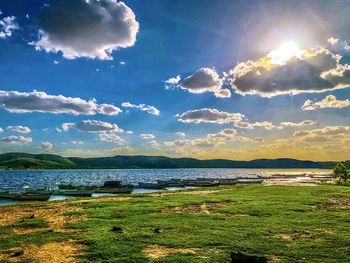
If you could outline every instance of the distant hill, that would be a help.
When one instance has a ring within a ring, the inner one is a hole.
[[[108,157],[90,158],[68,157],[64,157],[56,155],[46,154],[11,153],[0,154],[0,169],[68,169],[101,168],[99,169],[110,168],[130,169],[157,168],[276,168],[321,168],[323,169],[335,167],[335,162],[323,162],[305,161],[287,158],[271,159],[259,159],[248,161],[238,161],[221,159],[203,160],[192,158],[173,158],[161,156],[120,156]],[[347,161],[347,165],[350,166],[350,161]]]

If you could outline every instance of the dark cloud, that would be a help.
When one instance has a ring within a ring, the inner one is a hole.
[[[112,59],[111,55],[112,51],[121,48],[132,47],[135,43],[139,25],[133,12],[129,7],[122,2],[118,2],[113,0],[56,0],[42,11],[39,17],[40,28],[40,38],[35,44],[37,49],[42,49],[48,52],[62,52],[64,57],[71,59],[82,57],[104,59]]]

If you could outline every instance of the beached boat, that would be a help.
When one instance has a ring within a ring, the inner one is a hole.
[[[46,188],[33,188],[26,186],[24,187],[23,188],[25,192],[25,193],[30,194],[44,194],[51,195],[53,192],[54,191],[50,189],[45,187]]]
[[[220,185],[233,185],[237,184],[237,178],[197,178],[197,181],[218,181]]]
[[[201,187],[205,187],[218,186],[220,184],[219,181],[215,180],[211,180],[205,179],[207,180],[186,180],[185,183],[186,186]]]
[[[121,194],[127,194],[131,193],[134,189],[134,186],[132,185],[120,185],[122,186],[114,187],[107,187],[101,186],[103,187],[98,187],[95,189],[95,193],[104,193]]]
[[[90,186],[75,185],[69,184],[59,184],[58,187],[61,190],[93,190],[94,187]]]
[[[51,194],[39,194],[21,193],[14,193],[4,192],[0,192],[0,198],[4,199],[8,199],[24,201],[46,201],[50,198]]]
[[[94,189],[90,190],[91,189],[83,189],[79,188],[81,189],[58,189],[53,192],[54,195],[74,196],[90,196],[94,193]]]
[[[246,184],[252,183],[259,184],[263,182],[265,180],[261,178],[238,178],[237,181],[237,183]]]
[[[150,189],[163,189],[167,187],[167,184],[163,183],[157,183],[159,182],[151,183],[147,183],[139,182],[137,186],[137,188]]]
[[[161,184],[165,184],[167,188],[168,187],[185,187],[185,182],[181,179],[172,179],[168,180],[157,180],[157,182]]]

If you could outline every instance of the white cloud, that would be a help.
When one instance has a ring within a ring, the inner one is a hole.
[[[178,147],[201,147],[199,148],[213,147],[227,144],[228,142],[237,141],[252,143],[259,143],[264,141],[264,139],[260,137],[252,138],[242,136],[238,135],[236,129],[225,129],[218,132],[219,133],[209,134],[204,137],[196,139],[186,139],[182,140],[180,139],[172,141],[165,141],[164,144],[165,146]]]
[[[187,135],[185,133],[181,132],[176,132],[175,135],[177,137],[184,137]]]
[[[1,143],[2,142],[13,144],[21,145],[25,144],[30,143],[32,142],[32,138],[28,137],[18,136],[11,135],[11,136],[4,137],[0,139]]]
[[[7,126],[7,129],[15,132],[22,133],[26,134],[31,132],[31,129],[25,126]]]
[[[216,97],[225,98],[232,96],[230,90],[222,88],[223,83],[223,79],[221,79],[215,69],[207,68],[201,68],[192,75],[186,78],[180,83],[180,87],[192,93],[199,93],[212,92]]]
[[[172,89],[178,86],[179,82],[181,81],[181,78],[179,74],[178,76],[174,77],[172,77],[164,81],[165,85],[165,88],[168,90]]]
[[[119,108],[111,104],[97,104],[96,100],[92,99],[88,101],[78,98],[66,97],[62,95],[49,95],[44,92],[35,90],[32,92],[4,91],[0,91],[0,108],[6,109],[8,111],[14,113],[21,113],[38,112],[59,114],[63,113],[77,115],[93,115],[97,114],[110,115],[116,115],[122,111]]]
[[[229,123],[233,123],[241,121],[244,117],[244,115],[240,113],[229,113],[220,111],[216,109],[202,108],[204,109],[190,110],[180,115],[178,120],[182,122],[189,123],[216,123],[220,124]]]
[[[81,145],[82,145],[85,143],[82,141],[73,140],[69,142],[72,144]]]
[[[19,29],[19,27],[16,21],[16,17],[12,16],[8,16],[1,19],[0,20],[0,38],[5,39],[12,36],[13,31]]]
[[[121,65],[125,65],[127,63],[124,61],[120,61],[119,64]]]
[[[112,0],[77,0],[73,1],[69,0],[56,0],[42,11],[39,17],[39,22],[41,29],[39,32],[39,40],[35,43],[36,49],[48,52],[61,52],[65,58],[72,59],[83,57],[106,60],[112,60],[111,52],[118,49],[130,47],[135,44],[139,26],[134,13],[125,3]]]
[[[0,126],[0,133],[2,133],[4,131]]]
[[[332,45],[334,45],[338,43],[339,39],[337,38],[331,37],[327,39],[327,42]]]
[[[108,131],[113,132],[123,132],[123,130],[118,127],[118,125],[106,122],[94,120],[84,120],[77,123],[64,123],[62,124],[62,128],[64,131],[68,131],[69,129],[74,128],[81,131],[88,132],[104,132]]]
[[[145,140],[154,140],[155,138],[156,137],[152,134],[140,134],[140,138],[144,139]]]
[[[305,141],[306,142],[327,142],[327,141],[335,143],[338,142],[345,142],[343,141],[349,142],[350,138],[350,126],[325,126],[325,127],[318,129],[310,130],[296,131],[293,135],[297,138]]]
[[[102,141],[114,143],[118,145],[124,145],[127,143],[124,140],[114,133],[103,133],[105,132],[98,134],[100,141]]]
[[[136,108],[146,112],[153,115],[159,115],[160,113],[160,111],[156,108],[153,106],[148,105],[144,104],[138,104],[138,105],[130,103],[131,102],[123,102],[121,105],[126,108]]]
[[[51,151],[53,149],[53,145],[52,143],[47,141],[48,142],[42,142],[41,144],[41,148],[46,151]]]
[[[169,84],[176,85],[180,82],[181,78],[180,75],[175,76],[177,77],[172,77],[166,80],[165,79],[165,83]]]
[[[302,105],[302,109],[306,111],[310,111],[318,109],[331,108],[336,108],[340,109],[341,108],[350,107],[350,100],[348,99],[343,100],[339,100],[333,95],[329,95],[324,98],[324,99],[320,101],[306,100],[303,106]]]
[[[295,127],[310,126],[314,125],[318,122],[311,120],[305,120],[301,122],[282,122],[279,124],[285,127]]]
[[[126,132],[128,135],[132,135],[133,133],[133,131],[128,131]]]
[[[264,97],[270,97],[282,94],[292,94],[305,93],[322,92],[330,90],[341,89],[350,86],[350,65],[340,63],[341,56],[333,53],[324,48],[315,51],[307,50],[302,50],[299,56],[292,57],[280,64],[272,62],[271,53],[265,57],[254,61],[248,61],[237,64],[230,72],[234,77],[231,83],[236,92],[242,95],[249,94],[257,94]]]

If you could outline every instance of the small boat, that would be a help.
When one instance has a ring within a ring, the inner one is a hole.
[[[77,189],[82,190],[93,190],[93,187],[89,186],[78,186],[70,184],[59,184],[58,187],[60,190],[79,190]]]
[[[163,189],[167,187],[167,184],[163,183],[157,183],[159,182],[151,183],[145,183],[139,182],[137,186],[137,188],[150,189]]]
[[[161,184],[165,184],[167,188],[168,187],[185,187],[185,182],[181,179],[172,179],[168,180],[157,180],[157,183]]]
[[[207,180],[186,180],[185,183],[186,186],[202,187],[206,187],[217,186],[220,184],[219,181],[215,180],[211,180],[205,179]]]
[[[237,181],[237,183],[246,184],[252,183],[259,184],[263,182],[265,180],[261,178],[238,178]]]
[[[51,194],[40,194],[22,193],[14,193],[4,192],[0,192],[0,198],[4,199],[8,199],[24,201],[46,201],[50,198]]]
[[[101,186],[103,187],[98,187],[95,189],[95,193],[104,193],[121,194],[127,194],[131,193],[134,189],[134,186],[132,185],[121,185],[117,187],[109,187]]]
[[[220,185],[233,185],[237,184],[237,178],[197,178],[197,181],[218,181]]]
[[[44,194],[51,195],[53,192],[54,191],[50,189],[45,187],[43,188],[32,188],[28,186],[24,186],[23,188],[25,192],[25,193],[30,194]]]
[[[58,189],[53,192],[54,195],[74,196],[91,196],[94,192],[94,190],[87,189],[83,189],[79,188],[81,189]]]

